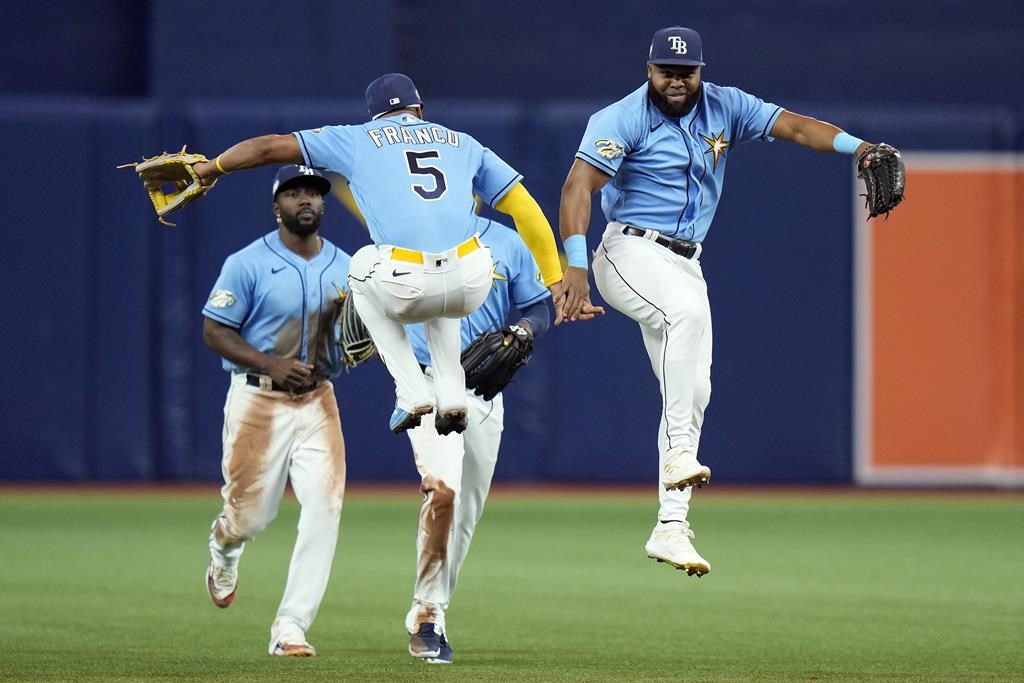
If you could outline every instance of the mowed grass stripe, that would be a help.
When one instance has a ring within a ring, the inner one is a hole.
[[[447,619],[457,662],[451,667],[428,667],[408,656],[402,621],[411,597],[418,495],[354,495],[346,503],[332,582],[310,637],[321,655],[309,660],[279,660],[265,654],[270,624],[283,589],[298,512],[293,500],[284,501],[279,517],[244,553],[237,603],[226,611],[212,607],[203,589],[207,530],[219,503],[213,495],[21,494],[7,490],[0,497],[0,582],[4,617],[0,625],[0,680],[384,681],[461,680],[500,681],[807,681],[1009,681],[1024,678],[1024,500],[1002,496],[955,498],[705,496],[698,492],[691,516],[699,551],[712,562],[712,574],[699,580],[644,558],[643,546],[656,514],[654,495],[502,495],[489,503]]]

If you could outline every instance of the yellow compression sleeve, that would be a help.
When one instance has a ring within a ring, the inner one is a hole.
[[[366,221],[354,197],[346,179],[342,176],[333,173],[329,175],[332,182],[332,193],[359,222],[366,226]]]
[[[520,235],[538,263],[544,285],[549,286],[562,280],[562,272],[559,256],[551,226],[537,203],[521,183],[517,183],[493,208],[511,216]]]

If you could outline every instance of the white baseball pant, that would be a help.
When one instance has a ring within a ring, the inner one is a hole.
[[[337,403],[332,384],[328,380],[306,394],[298,395],[246,385],[246,373],[235,373],[232,378],[224,409],[222,513],[214,520],[208,547],[216,561],[228,566],[237,566],[246,542],[256,537],[275,517],[288,479],[301,507],[297,534],[284,593],[271,630],[272,639],[293,625],[306,632],[314,620],[326,589],[336,546],[346,478],[345,448]]]
[[[660,473],[669,450],[689,446],[696,456],[706,408],[711,396],[712,329],[710,309],[706,286],[698,257],[688,259],[645,237],[622,234],[624,224],[613,222],[608,225],[592,263],[597,287],[606,302],[639,324],[652,368],[659,381],[663,402],[659,431],[659,521],[686,520],[692,487],[666,492],[660,482]]]
[[[388,245],[368,245],[357,251],[351,260],[349,280],[356,308],[395,382],[398,407],[409,412],[422,405],[435,405],[439,411],[464,407],[465,377],[460,361],[461,342],[460,319],[478,308],[486,298],[491,288],[493,263],[489,249],[475,236],[445,253],[418,252]],[[403,323],[424,323],[426,340],[431,355],[435,375],[436,401],[412,350]]]
[[[407,432],[413,448],[416,466],[421,476],[421,487],[424,497],[420,512],[416,546],[417,552],[416,576],[412,605],[406,619],[406,628],[410,634],[415,633],[420,623],[436,623],[443,632],[445,624],[444,614],[454,593],[459,573],[466,558],[475,528],[482,515],[497,461],[503,427],[503,399],[500,393],[490,402],[467,390],[468,426],[463,434],[437,435],[431,415],[422,417],[420,426]],[[428,368],[428,381],[433,368]]]

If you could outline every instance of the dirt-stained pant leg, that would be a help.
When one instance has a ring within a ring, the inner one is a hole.
[[[406,627],[410,633],[416,632],[419,623],[430,622],[445,627],[445,612],[454,593],[458,575],[467,556],[475,528],[482,515],[497,460],[503,426],[503,401],[501,393],[491,401],[486,401],[467,391],[468,427],[462,435],[438,436],[431,420],[425,417],[420,427],[408,432],[425,494],[417,536],[417,571],[412,605],[406,619]],[[448,495],[438,495],[438,483],[443,481],[445,489],[451,489],[450,481],[460,482],[454,489],[453,510],[451,514],[447,510]],[[446,537],[440,532],[443,523],[449,524],[450,532]],[[432,367],[428,372],[428,379],[432,379]]]
[[[331,382],[326,382],[313,392],[290,399],[296,418],[293,449],[290,454],[289,474],[293,489],[301,507],[297,536],[284,593],[272,629],[272,638],[293,625],[306,632],[312,624],[326,590],[336,546],[346,479],[345,447],[336,399]]]
[[[448,602],[454,593],[459,574],[467,556],[475,528],[481,518],[497,462],[503,428],[503,396],[500,392],[492,401],[484,401],[479,396],[468,394],[469,417],[467,429],[463,434],[464,450],[461,488],[455,511],[454,527],[449,552],[449,579]]]
[[[685,447],[697,450],[705,410],[710,398],[710,375],[712,340],[710,310],[706,288],[699,261],[686,259],[647,239],[621,234],[621,224],[610,224],[594,260],[595,281],[603,297],[608,303],[640,325],[652,368],[660,383],[663,405],[659,429],[659,474],[669,450]],[[664,492],[659,478],[660,520],[686,519],[691,491]]]
[[[281,392],[265,392],[245,384],[245,374],[232,375],[224,410],[222,470],[225,484],[222,488],[224,504],[221,514],[214,520],[208,545],[214,558],[228,566],[235,566],[243,552],[245,541],[253,539],[276,515],[288,476],[288,453],[292,437],[293,414],[283,406]]]
[[[453,522],[462,474],[463,435],[459,434],[441,436],[435,431],[433,415],[423,416],[420,426],[407,432],[413,448],[416,465],[421,477],[421,490],[424,496],[420,511],[416,547],[417,558],[413,602],[406,619],[407,631],[415,633],[419,623],[434,623],[444,626],[444,609],[449,599],[449,576],[451,569],[449,558]]]

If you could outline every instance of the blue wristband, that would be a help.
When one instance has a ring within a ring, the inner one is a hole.
[[[564,248],[569,266],[587,269],[588,265],[587,248],[585,236],[581,234],[573,234],[563,241]]]
[[[841,131],[835,137],[833,141],[833,147],[836,152],[851,155],[855,154],[856,150],[864,141]]]

